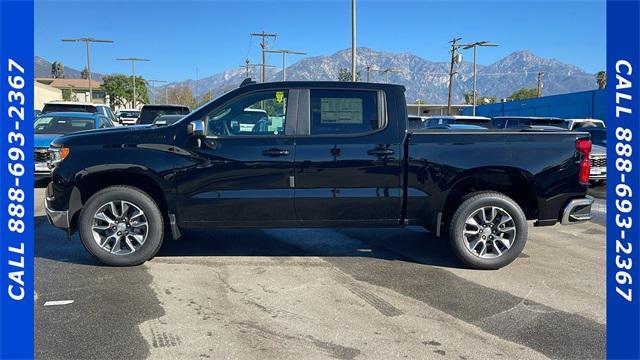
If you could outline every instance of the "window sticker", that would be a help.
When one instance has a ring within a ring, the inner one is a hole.
[[[359,98],[321,98],[321,124],[363,124],[363,101]]]
[[[275,94],[275,98],[277,103],[282,103],[284,99],[284,92],[282,91],[276,91]]]

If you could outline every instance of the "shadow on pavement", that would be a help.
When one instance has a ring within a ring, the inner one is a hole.
[[[463,266],[455,257],[445,238],[438,238],[419,228],[408,228],[402,229],[384,228],[377,229],[224,229],[185,231],[181,239],[177,240],[166,239],[156,257],[225,256],[255,256],[278,257],[304,256],[327,257],[361,257],[408,262],[447,267],[459,267]],[[49,224],[43,215],[35,218],[36,229],[35,256],[63,262],[101,266],[83,247],[76,232],[68,242],[65,233]],[[391,249],[401,249],[403,254],[411,254],[411,258]]]

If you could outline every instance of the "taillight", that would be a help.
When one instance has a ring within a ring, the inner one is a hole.
[[[579,166],[579,182],[582,184],[588,184],[589,182],[591,164],[589,158],[592,147],[592,143],[590,139],[578,139],[576,142],[576,149],[582,156]]]

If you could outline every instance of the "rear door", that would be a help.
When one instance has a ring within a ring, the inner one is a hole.
[[[286,89],[257,90],[241,94],[216,108],[203,118],[207,134],[206,138],[192,144],[188,149],[193,154],[190,166],[179,169],[176,173],[176,187],[179,199],[179,217],[189,226],[248,226],[271,227],[277,225],[278,221],[295,221],[293,178],[294,136],[296,120],[295,111],[288,111],[291,92]]]
[[[401,211],[401,146],[398,140],[397,125],[388,122],[384,92],[375,90],[308,89],[301,90],[299,108],[309,109],[299,120],[296,141],[295,174],[295,206],[297,218],[310,223],[354,223],[386,220],[397,224]]]

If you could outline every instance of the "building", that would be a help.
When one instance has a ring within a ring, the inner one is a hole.
[[[407,104],[407,112],[409,116],[427,116],[444,115],[448,115],[447,110],[447,104],[418,104],[415,103],[411,104]],[[463,110],[468,108],[471,109],[471,105],[463,104],[451,104],[452,111],[452,115],[459,115]]]
[[[34,109],[41,110],[46,102],[54,101],[63,99],[62,94],[62,90],[39,82],[34,80]]]
[[[107,97],[105,92],[101,87],[102,82],[95,80],[91,81],[93,97],[90,101],[89,96],[89,79],[76,79],[54,78],[37,78],[36,81],[43,84],[59,89],[64,92],[71,92],[71,97],[65,100],[84,102],[102,104],[107,104]]]
[[[542,97],[523,100],[509,101],[492,104],[480,105],[476,107],[476,115],[489,117],[500,116],[538,116],[568,118],[585,118],[600,119],[606,122],[605,89],[594,90]],[[461,112],[465,115],[472,115],[472,108],[466,108]]]

